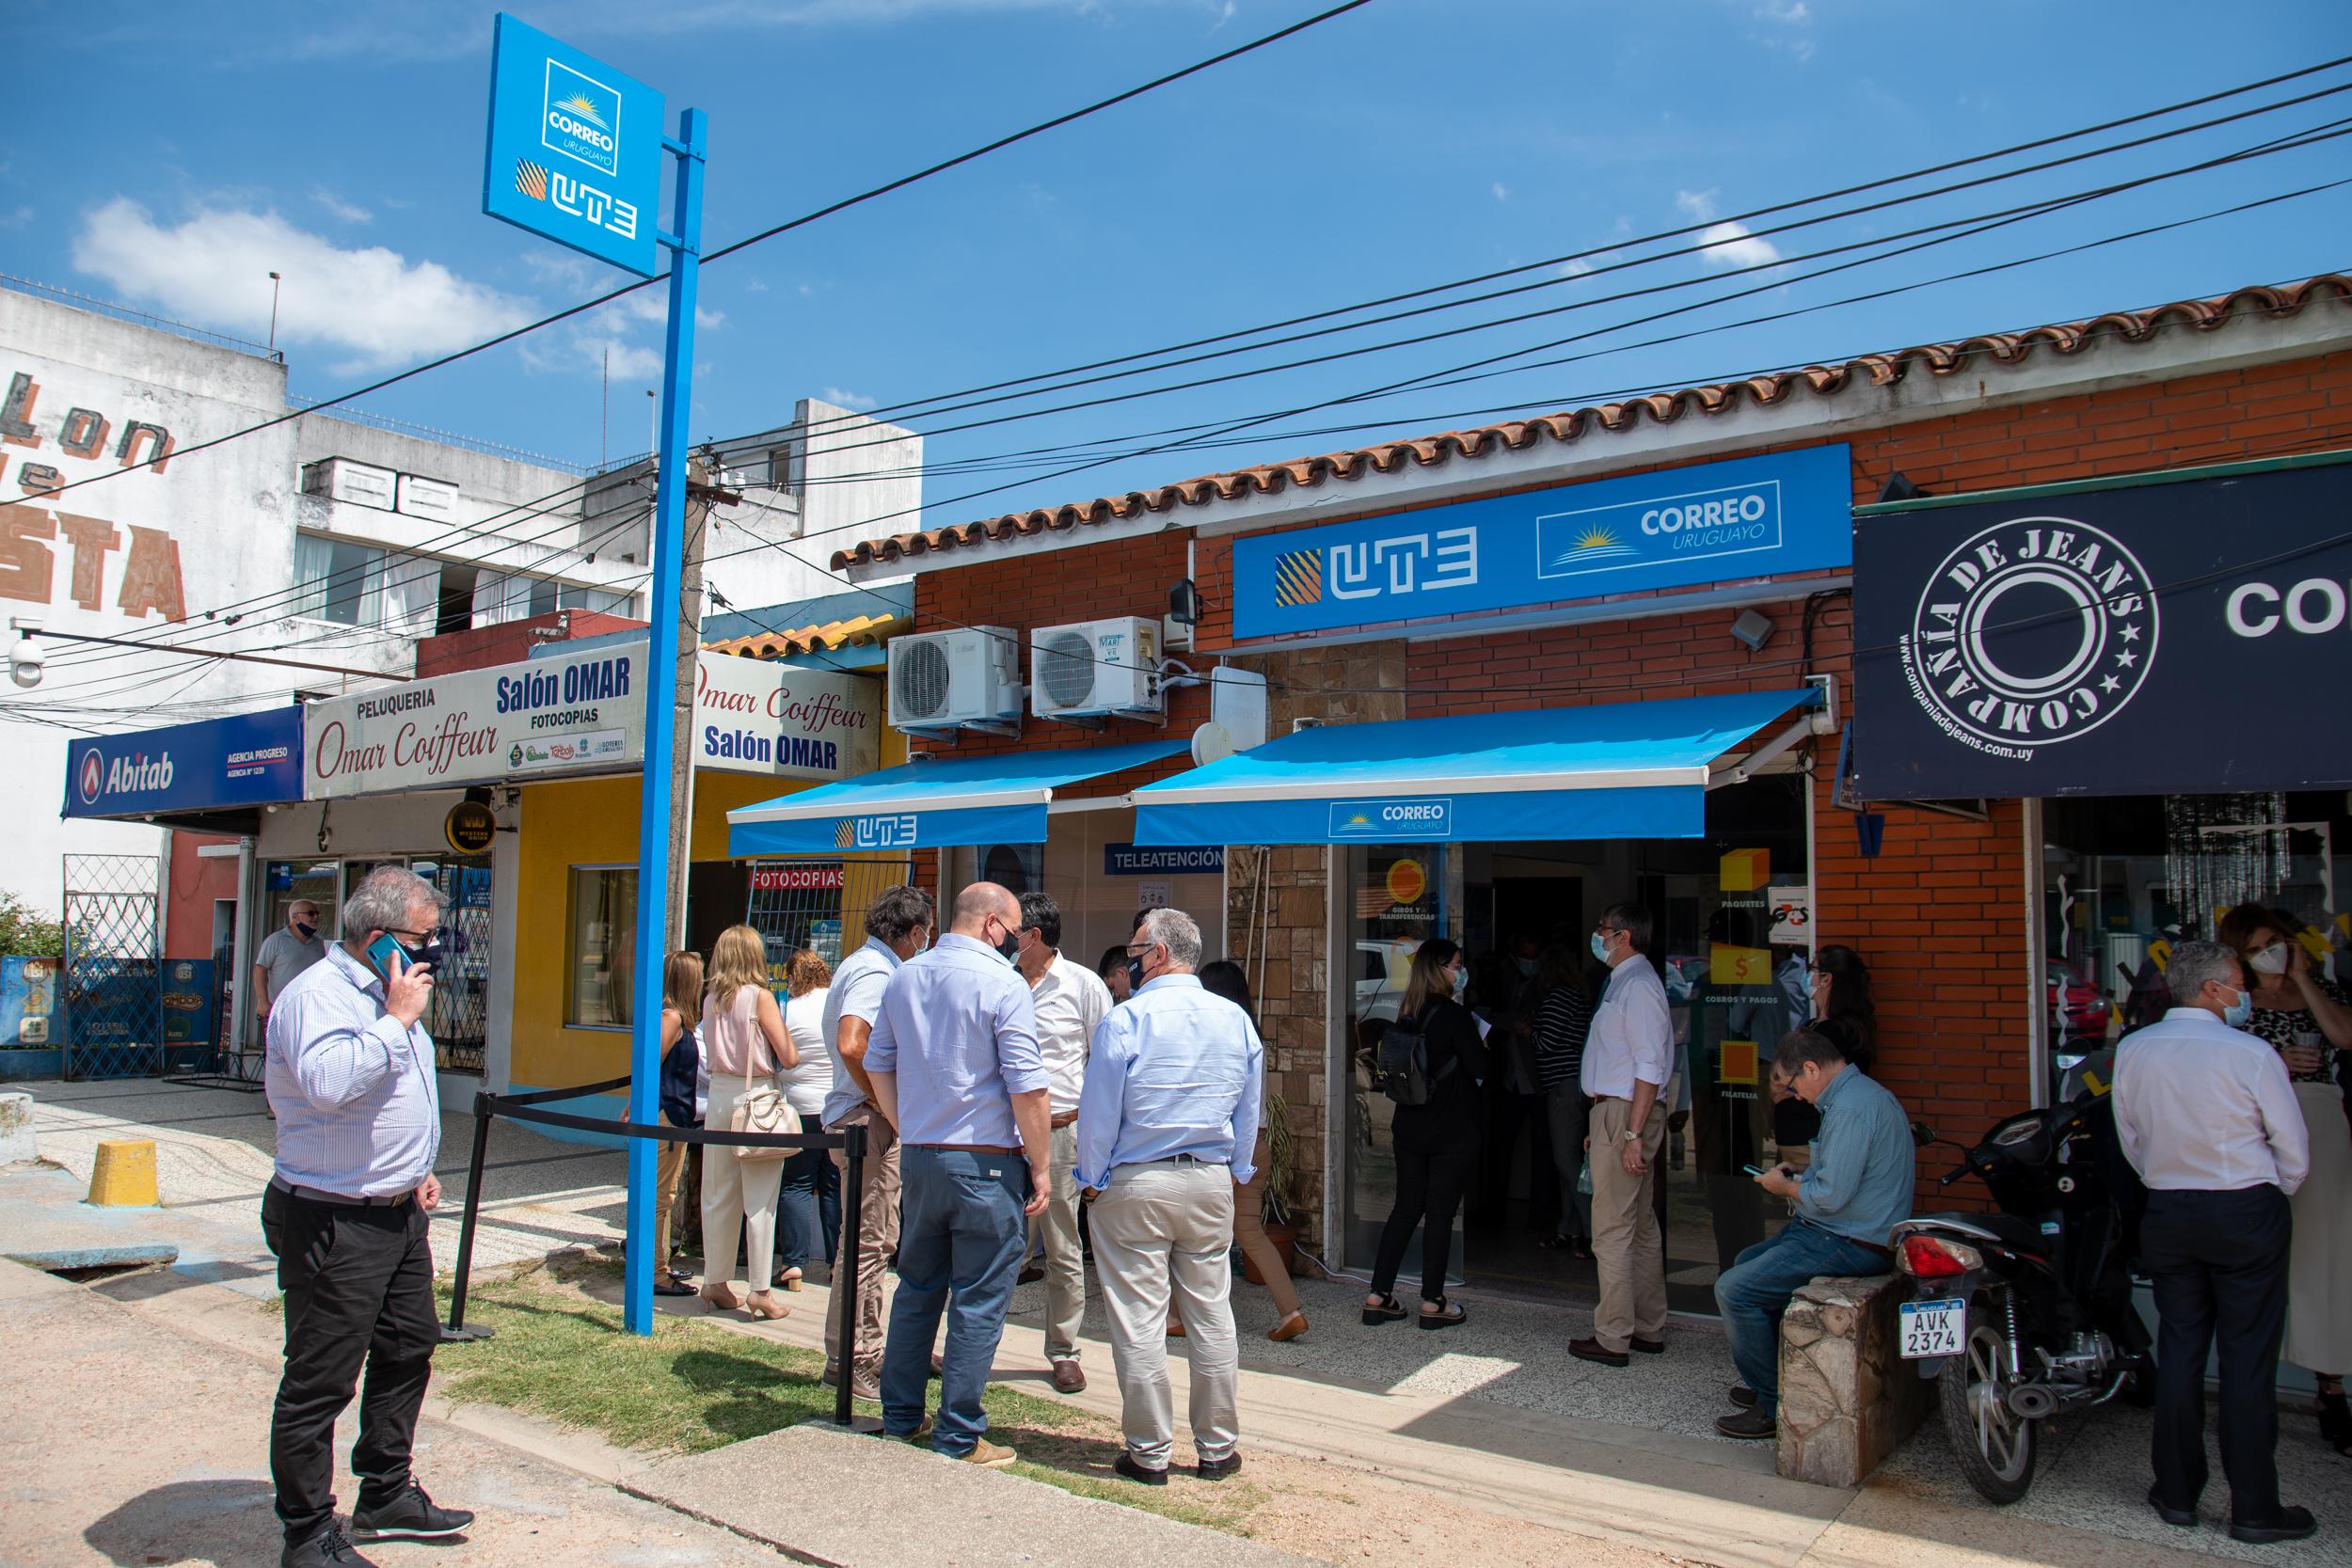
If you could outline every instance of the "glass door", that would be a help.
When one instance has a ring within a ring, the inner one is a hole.
[[[1395,1106],[1374,1084],[1378,1046],[1385,1027],[1395,1021],[1415,952],[1424,940],[1448,934],[1446,846],[1356,847],[1333,852],[1334,868],[1344,875],[1339,922],[1343,938],[1333,975],[1340,1017],[1333,1081],[1340,1085],[1346,1153],[1343,1205],[1343,1252],[1350,1267],[1369,1269],[1396,1192],[1392,1116]],[[1416,1243],[1407,1247],[1407,1259],[1418,1255]]]

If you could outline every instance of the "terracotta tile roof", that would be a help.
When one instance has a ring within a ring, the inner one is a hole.
[[[2104,338],[2129,344],[2150,341],[2159,330],[2184,326],[2211,331],[2244,314],[2289,319],[2325,299],[2352,306],[2352,275],[2331,272],[2291,285],[2245,287],[2217,297],[2179,301],[2158,307],[1861,356],[1838,365],[1818,365],[1572,410],[1199,477],[1154,489],[860,543],[831,557],[834,571],[1121,520],[1380,473],[1525,449],[1544,439],[1564,444],[1596,434],[1629,430],[1645,418],[1658,424],[1782,403],[1801,388],[1828,398],[1857,385],[1888,386],[1919,372],[1937,377],[1954,375],[1980,359],[2013,366],[2042,351],[2064,356],[2078,354]]]
[[[845,647],[873,645],[912,627],[912,616],[895,611],[878,616],[862,616],[775,632],[768,631],[703,644],[709,651],[740,657],[771,659]]]

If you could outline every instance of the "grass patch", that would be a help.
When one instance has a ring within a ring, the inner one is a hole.
[[[820,1382],[821,1354],[691,1320],[658,1317],[650,1339],[624,1332],[618,1308],[590,1294],[586,1287],[617,1285],[620,1265],[603,1259],[563,1258],[512,1275],[472,1281],[466,1316],[497,1330],[492,1339],[442,1346],[435,1354],[436,1389],[453,1402],[495,1404],[598,1433],[612,1444],[644,1451],[691,1454],[834,1414],[834,1391]],[[993,1384],[984,1397],[992,1439],[1013,1445],[1022,1456],[1011,1471],[1081,1496],[1136,1507],[1173,1519],[1243,1535],[1265,1495],[1241,1478],[1215,1484],[1182,1479],[1166,1488],[1141,1488],[1110,1473],[1120,1440],[1114,1423],[1057,1402]],[[445,1317],[449,1291],[437,1286]]]

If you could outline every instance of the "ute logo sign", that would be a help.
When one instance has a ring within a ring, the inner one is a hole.
[[[1996,755],[2030,756],[2033,748],[2080,738],[2117,716],[2141,689],[2154,665],[2159,618],[2149,577],[2137,557],[2110,533],[2079,521],[2049,515],[2006,520],[1973,535],[1949,552],[1929,578],[1900,645],[1901,667],[1912,695],[1939,727],[1963,743]]]

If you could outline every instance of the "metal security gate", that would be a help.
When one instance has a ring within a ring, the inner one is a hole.
[[[863,944],[866,915],[882,891],[913,881],[914,865],[911,860],[871,860],[859,858],[837,861],[778,860],[753,863],[746,922],[758,929],[765,940],[773,976],[781,985],[790,953],[803,947],[815,950],[829,966],[837,967],[846,952]]]
[[[64,859],[62,1003],[65,1016],[63,1076],[77,1080],[155,1075],[162,1071],[165,1060],[159,862],[158,856],[68,854]]]

